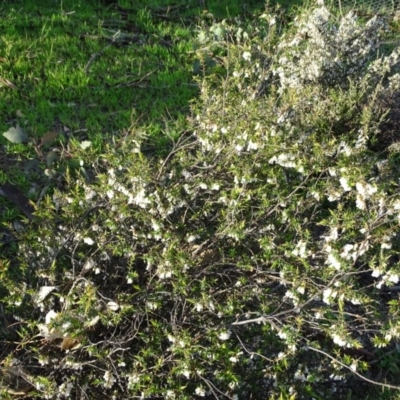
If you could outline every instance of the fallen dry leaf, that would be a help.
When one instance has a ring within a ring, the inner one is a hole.
[[[52,144],[54,141],[58,136],[59,135],[58,132],[53,131],[49,131],[41,138],[40,147]]]
[[[80,342],[76,339],[75,339],[68,337],[64,337],[64,338],[60,346],[62,350],[66,351],[69,350],[73,350],[78,348],[81,346]]]

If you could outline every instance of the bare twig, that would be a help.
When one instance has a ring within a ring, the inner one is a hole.
[[[108,47],[110,47],[110,44],[107,45],[107,46],[103,48],[100,52],[97,53],[93,53],[89,60],[84,69],[85,74],[87,74],[89,70],[89,69],[94,61],[101,56]]]
[[[379,382],[370,379],[366,377],[354,370],[350,367],[343,363],[327,353],[319,349],[314,348],[310,346],[307,346],[307,349],[309,349],[315,352],[322,354],[343,367],[347,369],[352,373],[360,378],[365,381],[372,384],[388,388],[398,390],[400,390],[400,386],[396,386]]]

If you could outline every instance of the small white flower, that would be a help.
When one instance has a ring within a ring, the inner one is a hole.
[[[138,374],[134,373],[133,373],[128,376],[128,380],[129,384],[133,385],[134,384],[139,382],[140,380],[140,376]]]
[[[351,190],[351,186],[349,184],[347,178],[343,177],[342,176],[339,180],[340,183],[344,191],[346,192]]]
[[[92,189],[87,188],[85,191],[86,195],[85,193],[85,198],[86,200],[90,200],[96,196],[96,192]]]
[[[346,347],[347,343],[347,341],[342,338],[337,334],[333,334],[332,337],[333,341],[341,347]]]
[[[319,193],[315,191],[311,191],[310,193],[318,202],[320,199],[320,195]]]
[[[244,146],[237,144],[235,147],[235,149],[239,154],[243,151],[244,147]]]
[[[270,164],[275,163],[281,166],[290,168],[294,168],[296,165],[294,161],[296,157],[295,156],[294,154],[290,153],[283,153],[276,156],[272,157],[269,161]]]
[[[172,275],[172,271],[168,270],[167,271],[165,270],[161,270],[163,271],[158,271],[158,275],[160,279],[167,279],[171,277]]]
[[[96,266],[96,262],[91,258],[89,258],[85,263],[83,267],[84,270],[87,271],[92,269]]]
[[[186,369],[182,371],[182,375],[184,375],[188,380],[190,377],[190,371]]]
[[[341,197],[341,193],[337,191],[333,191],[329,194],[328,198],[328,201],[333,202],[339,200]]]
[[[338,239],[338,228],[336,227],[332,227],[330,231],[330,232],[329,236],[327,236],[323,237],[325,241],[326,242],[328,243],[334,241]]]
[[[337,296],[337,292],[332,290],[331,288],[328,288],[323,291],[323,301],[327,304],[329,305],[330,304],[332,299],[333,299]]]
[[[292,252],[292,254],[301,258],[305,258],[307,257],[306,244],[305,242],[300,240],[296,245],[296,247]]]
[[[66,398],[70,398],[70,394],[72,390],[74,387],[73,383],[69,382],[66,384],[67,383],[62,383],[59,387],[59,394],[60,394]]]
[[[250,140],[248,144],[247,149],[248,151],[253,150],[257,150],[259,147],[260,146],[256,143]]]
[[[373,194],[377,192],[377,187],[364,182],[357,182],[356,184],[356,188],[359,194],[363,199],[367,199],[371,197]]]
[[[388,277],[388,281],[394,283],[398,283],[399,281],[399,276],[396,274],[389,274]]]
[[[303,294],[305,293],[305,287],[303,286],[301,286],[296,289],[298,293]]]
[[[280,360],[286,358],[286,354],[283,352],[279,352],[277,356],[277,359]]]
[[[352,258],[354,259],[357,254],[358,253],[352,252],[353,249],[356,250],[355,246],[352,244],[347,244],[342,248],[342,252],[340,255],[343,259],[348,260],[349,260]]]
[[[393,206],[393,210],[397,211],[400,210],[400,200],[398,199],[394,201],[392,205]]]
[[[331,176],[337,176],[337,173],[335,168],[331,167],[327,169],[329,170],[328,171]]]
[[[295,299],[297,297],[295,293],[291,290],[288,290],[285,295],[285,297],[286,297],[290,299]]]
[[[168,339],[171,343],[175,343],[176,340],[174,336],[173,338],[173,336],[169,334],[167,337],[168,337]]]
[[[103,377],[104,380],[103,385],[106,388],[111,388],[114,384],[116,380],[114,376],[110,371],[106,371]]]
[[[46,325],[50,324],[50,322],[58,316],[58,313],[53,310],[51,310],[46,314],[45,321]]]
[[[107,304],[107,306],[110,310],[115,311],[116,311],[119,309],[119,305],[116,302],[110,301]]]
[[[338,148],[338,152],[340,153],[344,153],[346,156],[350,156],[352,154],[352,150],[348,144],[343,141],[339,144]]]
[[[195,390],[196,395],[201,396],[199,397],[204,397],[205,395],[205,390],[202,386],[198,386]]]
[[[96,325],[100,319],[100,317],[98,316],[96,316],[94,317],[86,323],[85,324],[86,327],[92,327]]]
[[[148,301],[147,303],[146,301],[146,306],[151,310],[156,310],[158,307],[157,303]]]
[[[356,201],[356,207],[361,210],[365,210],[366,208],[366,204],[364,198],[359,194],[357,194]]]
[[[219,337],[220,340],[225,341],[229,339],[231,335],[231,332],[229,331],[224,331],[220,333],[218,337]]]
[[[381,249],[390,249],[392,248],[392,244],[387,242],[383,242],[382,244],[381,242]]]
[[[331,266],[335,268],[336,270],[340,270],[341,268],[341,264],[339,260],[337,260],[335,256],[331,253],[330,255],[329,253],[327,260],[326,259],[326,264]]]
[[[378,268],[375,268],[372,273],[372,277],[376,277],[377,278],[381,276],[383,272]]]
[[[37,306],[41,306],[48,295],[53,291],[57,289],[57,286],[42,286],[37,293],[33,296],[33,300]]]
[[[306,378],[303,372],[299,369],[295,372],[294,377],[295,380],[301,380],[299,381],[305,382],[306,380]]]
[[[190,243],[194,242],[198,237],[198,235],[191,235],[187,238],[187,242]]]
[[[279,338],[283,339],[287,339],[287,333],[281,330],[281,332],[280,330],[277,334]]]
[[[182,172],[182,176],[183,175],[185,179],[189,179],[192,175],[189,171],[183,170]]]
[[[158,222],[157,224],[157,222],[153,220],[152,223],[152,228],[155,229],[153,230],[157,232],[160,231],[160,226]]]
[[[93,245],[94,243],[93,239],[92,239],[88,237],[87,237],[83,239],[84,243],[88,244],[89,245]]]
[[[336,381],[340,381],[345,379],[345,377],[340,375],[331,374],[330,377],[332,379]]]
[[[200,183],[199,186],[201,189],[206,190],[207,189],[207,185],[204,183]]]
[[[245,51],[242,56],[243,56],[243,59],[247,60],[245,61],[250,61],[251,59],[251,53],[247,51]]]
[[[203,311],[203,305],[200,303],[196,303],[195,306],[197,312],[199,312]]]

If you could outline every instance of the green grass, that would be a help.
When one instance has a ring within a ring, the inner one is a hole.
[[[146,131],[157,151],[163,149],[167,145],[165,120],[179,120],[178,128],[167,133],[176,137],[183,128],[191,99],[197,95],[197,88],[192,78],[194,58],[192,41],[195,24],[202,20],[209,21],[237,15],[242,11],[243,3],[230,1],[210,2],[209,12],[203,12],[200,1],[178,1],[169,8],[170,1],[121,2],[119,9],[115,5],[103,6],[96,1],[49,1],[39,3],[27,2],[3,3],[0,12],[0,28],[2,32],[0,43],[0,78],[9,82],[18,89],[1,86],[0,123],[0,133],[17,124],[23,126],[30,138],[37,142],[49,132],[60,133],[59,138],[51,146],[58,146],[67,139],[89,140],[101,146],[104,140],[111,135],[127,131],[134,125],[146,126]],[[21,168],[28,159],[36,156],[32,146],[12,144],[0,135],[0,152],[4,170],[0,174],[0,184],[8,180],[19,185],[26,191],[30,189],[31,176],[21,173]],[[253,1],[248,5],[262,9],[262,1]],[[0,208],[4,210],[4,200],[0,198]]]

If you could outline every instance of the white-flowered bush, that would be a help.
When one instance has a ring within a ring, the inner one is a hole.
[[[84,160],[97,173],[94,183],[66,176],[71,192],[58,191],[44,201],[36,217],[37,232],[27,232],[20,248],[22,275],[20,292],[8,293],[9,308],[24,322],[21,336],[46,339],[36,348],[28,340],[5,362],[11,369],[14,357],[36,356],[38,367],[31,362],[31,374],[36,375],[38,397],[58,386],[58,398],[73,397],[84,386],[91,399],[98,393],[113,398],[255,398],[343,398],[351,387],[359,389],[361,377],[388,385],[394,377],[389,370],[381,374],[386,357],[396,351],[400,330],[398,297],[400,234],[399,159],[393,143],[387,143],[385,127],[392,122],[384,101],[400,92],[397,47],[386,55],[377,51],[388,26],[377,17],[361,23],[354,14],[336,17],[323,4],[301,12],[283,36],[278,34],[279,16],[267,12],[246,32],[231,38],[232,27],[221,25],[218,31],[219,70],[199,78],[200,100],[195,102],[189,126],[164,159],[142,154],[136,136],[110,142],[102,157]],[[203,35],[198,57],[209,57],[207,44],[216,34]]]

